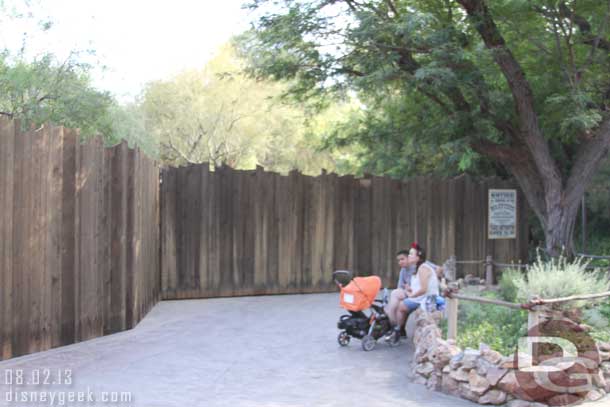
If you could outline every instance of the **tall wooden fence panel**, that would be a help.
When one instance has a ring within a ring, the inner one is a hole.
[[[335,289],[331,276],[333,270],[348,269],[359,275],[379,274],[386,286],[394,286],[398,273],[394,253],[417,240],[427,249],[430,260],[440,264],[454,254],[460,259],[484,259],[487,254],[500,262],[526,261],[528,240],[527,207],[523,194],[518,195],[518,235],[516,239],[501,241],[487,240],[487,196],[489,188],[514,188],[514,184],[496,179],[474,180],[466,176],[448,180],[421,176],[404,182],[382,177],[357,178],[328,174],[312,177],[293,172],[286,176],[261,170],[241,171],[223,167],[210,171],[208,164],[162,169],[161,196],[161,273],[163,298],[172,299],[262,294],[326,292]],[[459,272],[483,275],[483,265]]]
[[[130,150],[125,143],[106,149],[98,138],[81,145],[76,132],[59,127],[46,127],[35,131],[21,132],[17,122],[0,119],[0,357],[4,359],[52,348],[127,329],[135,325],[160,298],[159,247],[159,186],[157,165],[136,150]]]

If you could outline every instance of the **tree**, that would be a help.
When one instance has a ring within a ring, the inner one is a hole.
[[[83,61],[82,57],[92,52],[73,50],[66,59],[59,60],[52,52],[44,52],[39,55],[28,55],[28,36],[33,32],[25,32],[19,50],[7,48],[0,50],[0,115],[21,120],[23,127],[39,126],[45,123],[51,123],[79,129],[84,137],[101,134],[110,142],[116,141],[117,137],[113,130],[113,122],[112,109],[117,108],[116,100],[108,93],[94,88],[90,78],[91,65]],[[52,21],[40,20],[33,15],[29,2],[25,2],[13,2],[10,8],[5,2],[0,2],[0,20],[4,27],[11,24],[4,24],[16,20],[35,20],[35,24],[27,29],[38,31],[43,35],[53,28]]]
[[[427,145],[459,144],[500,165],[516,179],[543,227],[547,252],[556,255],[565,247],[570,253],[573,248],[573,233],[580,200],[610,146],[610,36],[609,32],[610,3],[597,0],[567,1],[533,0],[456,0],[295,0],[279,2],[255,0],[248,5],[261,13],[247,47],[242,50],[249,57],[250,73],[259,77],[295,80],[289,94],[300,100],[353,89],[375,109],[383,106],[387,98],[409,98],[410,118],[423,121],[413,128],[428,129]],[[443,123],[443,131],[436,135],[431,129]]]
[[[182,72],[171,79],[149,83],[143,93],[141,105],[145,118],[147,131],[152,135],[159,148],[159,156],[166,163],[177,164],[209,162],[215,166],[225,164],[237,168],[253,168],[259,164],[270,170],[286,172],[292,169],[298,169],[306,173],[316,173],[323,167],[331,169],[335,166],[329,153],[315,154],[315,143],[305,138],[307,115],[303,108],[282,103],[278,98],[287,85],[268,81],[258,81],[245,77],[242,72],[243,61],[238,58],[230,45],[225,45],[214,58],[202,69]]]
[[[32,61],[18,59],[13,61],[5,54],[0,57],[0,114],[12,118],[20,119],[24,127],[39,126],[48,122],[72,128],[80,128],[82,136],[89,136],[100,133],[109,138],[113,137],[110,110],[116,103],[110,94],[93,88],[86,67],[71,59],[60,64],[52,55],[45,55]]]

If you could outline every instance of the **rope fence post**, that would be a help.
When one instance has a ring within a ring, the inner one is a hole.
[[[487,255],[485,263],[486,267],[486,272],[485,277],[486,287],[489,288],[493,285],[493,261],[492,256]]]
[[[445,278],[449,281],[456,281],[456,257],[455,255],[451,255],[447,261],[446,261],[444,266],[445,268]]]
[[[448,324],[447,339],[457,340],[458,316],[458,299],[454,298],[447,298],[447,320]]]
[[[527,337],[536,337],[540,336],[539,326],[540,322],[540,317],[541,313],[540,311],[540,307],[536,306],[531,308],[528,312],[528,328]],[[531,352],[531,357],[535,360],[539,353],[539,347],[537,343],[533,343],[529,349],[528,348],[528,353]]]

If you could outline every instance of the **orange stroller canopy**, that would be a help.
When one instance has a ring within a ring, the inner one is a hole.
[[[381,287],[381,279],[377,276],[370,276],[368,277],[356,277],[347,285],[341,288],[340,299],[340,305],[345,309],[352,311],[361,311],[371,307]]]

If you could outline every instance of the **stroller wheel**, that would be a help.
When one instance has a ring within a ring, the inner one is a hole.
[[[370,351],[374,349],[376,345],[376,340],[372,337],[373,336],[367,335],[362,338],[362,342],[361,344],[364,351]]]
[[[337,340],[338,340],[339,345],[343,347],[347,346],[350,342],[350,337],[347,333],[346,331],[342,331],[338,336]]]

